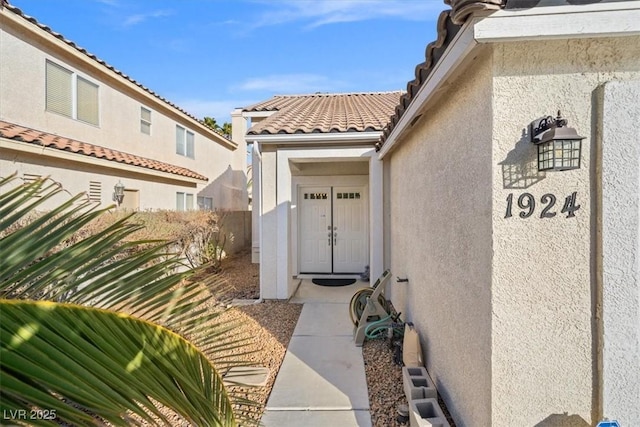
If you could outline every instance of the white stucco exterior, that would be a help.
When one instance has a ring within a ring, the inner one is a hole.
[[[640,125],[640,80],[623,82],[617,81],[604,84],[599,94],[601,113],[599,118],[600,136],[602,141],[601,170],[602,217],[599,224],[602,242],[601,270],[602,284],[602,384],[603,415],[610,419],[618,420],[622,426],[640,425]]]
[[[592,426],[605,416],[631,426],[640,423],[635,408],[640,407],[638,373],[640,321],[638,303],[638,118],[640,63],[640,39],[634,30],[623,36],[585,25],[591,18],[578,7],[565,6],[524,12],[533,22],[557,19],[559,13],[567,23],[558,34],[526,35],[531,23],[521,29],[524,40],[519,38],[509,18],[521,19],[516,10],[469,22],[440,61],[450,69],[438,68],[416,96],[420,103],[410,106],[380,153],[388,169],[389,227],[389,265],[393,273],[410,280],[390,286],[393,305],[419,328],[427,367],[458,426]],[[558,110],[583,137],[581,169],[559,172],[537,172],[536,148],[530,141],[528,125],[539,117],[556,114]],[[599,19],[607,16],[606,8],[627,8],[625,19],[639,18],[637,1],[590,6]],[[580,207],[572,218],[562,211],[566,198],[574,194]],[[554,195],[553,217],[541,217],[542,210],[550,205]],[[536,203],[532,216],[527,216],[529,199]],[[578,36],[569,32],[582,27],[586,34]],[[511,196],[511,216],[506,210]]]
[[[89,190],[90,181],[102,188],[101,204],[112,204],[113,186],[120,180],[129,191],[137,191],[139,199],[138,209],[176,209],[176,192],[212,199],[212,207],[219,209],[247,210],[246,173],[246,146],[232,142],[203,125],[196,119],[178,108],[37,26],[7,8],[0,8],[0,120],[94,145],[107,148],[188,169],[207,178],[206,180],[190,178],[167,172],[160,172],[147,168],[110,161],[72,152],[34,146],[23,142],[4,138],[0,142],[0,175],[5,176],[18,171],[19,177],[27,174],[44,176],[49,175],[73,194]],[[48,111],[46,107],[46,68],[47,60],[98,86],[98,126]],[[194,158],[176,154],[176,125],[194,134]],[[141,106],[151,111],[151,131],[149,135],[141,132]]]
[[[298,230],[297,201],[298,189],[302,186],[325,185],[358,185],[367,189],[368,215],[364,219],[368,228],[368,263],[371,267],[372,276],[382,273],[383,260],[382,197],[382,163],[371,146],[325,146],[305,142],[301,144],[293,138],[288,138],[291,145],[283,146],[261,142],[259,136],[254,136],[252,141],[255,147],[254,156],[253,206],[254,218],[258,222],[261,295],[265,299],[287,299],[292,295],[301,276],[298,266]]]
[[[491,310],[491,253],[492,249],[491,210],[491,61],[484,57],[470,67],[465,77],[453,85],[446,98],[434,105],[429,114],[418,121],[402,143],[386,161],[390,164],[390,267],[394,276],[409,278],[409,283],[392,283],[388,286],[395,309],[404,314],[405,320],[413,322],[422,335],[425,364],[438,390],[457,420],[467,420],[462,426],[491,425]]]

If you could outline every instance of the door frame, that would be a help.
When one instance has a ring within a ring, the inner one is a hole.
[[[364,216],[365,228],[367,231],[367,242],[366,253],[370,255],[370,247],[371,243],[369,238],[370,230],[369,226],[370,222],[369,191],[369,175],[342,175],[340,176],[292,176],[291,207],[291,225],[290,229],[291,241],[291,257],[293,270],[293,274],[299,278],[310,278],[324,276],[328,276],[338,278],[356,278],[360,276],[356,274],[300,274],[298,254],[299,241],[298,200],[298,195],[301,187],[308,187],[319,186],[330,187],[353,186],[362,187],[367,199],[365,204],[366,212]]]

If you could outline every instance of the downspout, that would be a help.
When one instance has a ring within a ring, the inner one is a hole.
[[[262,190],[262,169],[261,164],[262,160],[258,142],[253,140],[252,159],[257,159],[256,165],[258,170],[254,170],[254,190],[257,189],[258,202],[257,204],[259,221],[258,222],[259,248],[259,265],[263,266],[263,251],[262,224],[263,203]],[[262,288],[263,283],[261,274],[259,274],[260,288],[259,298],[253,304],[258,304],[264,302]],[[253,197],[255,202],[256,196],[255,191]],[[258,178],[257,182],[256,184],[256,178]]]

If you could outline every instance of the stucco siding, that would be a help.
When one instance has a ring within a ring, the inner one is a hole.
[[[5,11],[0,30],[0,107],[0,119],[41,131],[183,167],[210,178],[207,183],[198,184],[196,194],[214,199],[214,207],[224,209],[247,209],[246,173],[246,147],[243,141],[236,150],[223,145],[211,137],[198,123],[165,102],[129,82],[86,56],[49,35],[37,37],[11,21],[9,12]],[[93,125],[46,110],[45,76],[47,59],[98,85],[99,125]],[[194,159],[176,153],[176,124],[194,133]],[[166,191],[147,195],[149,202],[143,208],[158,208],[167,205],[175,209],[175,193],[168,199],[153,203],[154,198],[165,197]],[[151,110],[151,135],[146,135],[140,131],[141,106]],[[66,186],[76,186],[74,182],[65,182],[67,173],[54,172],[54,178]],[[123,182],[126,186],[149,188],[142,182]]]
[[[276,189],[277,187],[277,152],[265,149],[262,153],[261,172],[260,183],[261,181],[261,189],[260,197],[261,201],[260,212],[261,219],[260,230],[261,235],[260,240],[261,244],[260,257],[260,277],[261,297],[265,299],[277,299],[278,267],[278,228]]]
[[[29,153],[17,153],[13,151],[0,148],[0,177],[6,177],[14,173],[20,178],[31,175],[35,176],[48,177],[57,182],[63,184],[64,192],[58,197],[53,199],[42,208],[47,209],[56,206],[71,197],[83,192],[90,194],[90,186],[93,182],[93,188],[100,188],[93,194],[99,194],[100,203],[104,206],[115,204],[113,199],[114,185],[120,181],[126,184],[126,191],[137,192],[140,210],[152,209],[176,209],[176,192],[194,194],[194,199],[199,193],[195,184],[164,178],[154,178],[129,172],[120,172],[116,174],[109,168],[94,165],[80,164],[68,160],[52,159]],[[124,206],[131,201],[126,200]],[[19,179],[15,184],[22,183]]]
[[[390,247],[391,269],[394,279],[390,285],[393,305],[406,320],[414,323],[420,332],[427,368],[458,426],[491,426],[491,372],[491,264],[492,248],[491,225],[491,130],[492,122],[491,99],[491,60],[486,55],[484,59],[476,59],[460,79],[451,83],[439,102],[427,110],[398,148],[392,152],[389,163]],[[396,283],[395,276],[409,278],[409,283]]]
[[[493,113],[493,213],[492,372],[492,426],[537,425],[590,425],[595,422],[596,380],[595,316],[596,286],[595,264],[596,214],[593,189],[596,184],[594,145],[596,131],[594,114],[597,87],[610,80],[637,78],[640,67],[640,38],[629,37],[614,39],[589,39],[509,43],[494,46]],[[534,120],[547,115],[555,115],[558,109],[584,139],[582,146],[582,165],[581,169],[559,172],[538,172],[535,162],[537,149],[530,143],[527,126]],[[575,193],[579,208],[571,218],[561,211],[567,197]],[[545,194],[556,196],[556,203],[548,210],[556,216],[541,218],[542,211],[550,202],[542,199]],[[532,199],[537,204],[531,217],[521,218],[520,213],[530,212],[528,207],[518,207],[518,199],[525,205]],[[510,194],[512,198],[512,216],[507,218],[507,205]]]
[[[601,125],[602,151],[602,219],[601,223],[602,249],[602,349],[602,391],[603,403],[602,414],[610,419],[618,420],[622,426],[640,426],[640,125],[640,80],[623,82],[617,81],[604,84],[601,91],[602,108],[598,121]]]

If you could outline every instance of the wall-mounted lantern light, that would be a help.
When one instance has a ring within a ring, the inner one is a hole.
[[[567,127],[567,120],[561,117],[559,110],[557,117],[548,116],[531,123],[530,128],[531,142],[537,145],[538,149],[538,171],[560,171],[580,168],[581,150],[581,141],[586,137],[579,136],[574,128]]]
[[[124,192],[125,186],[120,182],[122,181],[118,181],[118,182],[114,187],[113,200],[117,202],[119,206],[122,202],[124,198]]]

